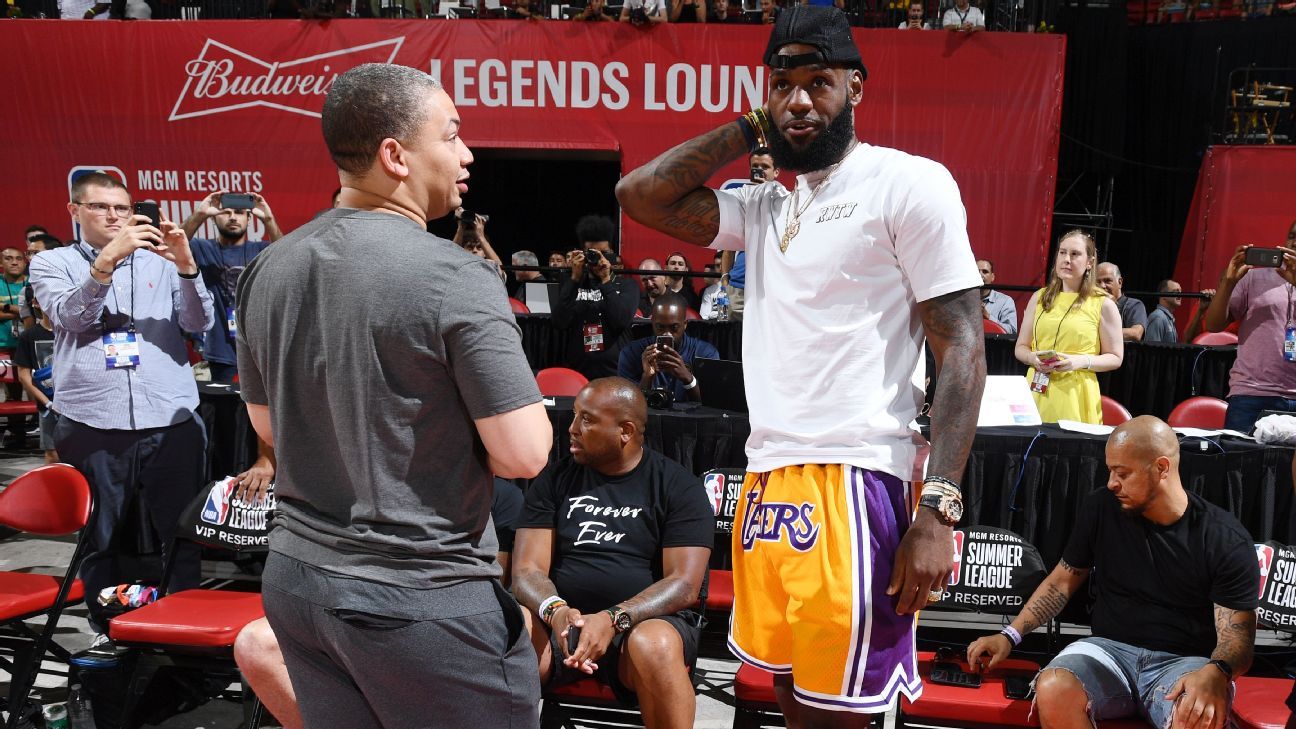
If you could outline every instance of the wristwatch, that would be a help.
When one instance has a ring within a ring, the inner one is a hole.
[[[919,506],[927,507],[935,511],[943,523],[948,526],[956,526],[963,517],[963,507],[961,499],[951,494],[934,489],[928,489],[923,492],[918,501]]]
[[[614,606],[603,611],[610,616],[614,629],[617,634],[623,633],[630,629],[632,622],[632,618],[630,614],[618,605]]]
[[[1221,659],[1217,659],[1209,661],[1208,665],[1213,665],[1223,672],[1227,680],[1231,681],[1233,678],[1233,671],[1231,666],[1225,661]]]

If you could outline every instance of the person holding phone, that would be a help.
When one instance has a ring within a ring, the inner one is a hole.
[[[1102,424],[1101,395],[1095,373],[1117,369],[1123,361],[1123,344],[1120,314],[1111,298],[1096,283],[1096,245],[1093,238],[1080,230],[1072,230],[1060,238],[1054,267],[1048,285],[1034,294],[1026,308],[1015,348],[1015,357],[1028,367],[1027,376],[1043,421],[1073,420],[1095,424]]]
[[[1224,427],[1250,434],[1262,410],[1296,411],[1296,303],[1296,221],[1292,221],[1279,257],[1250,245],[1238,246],[1222,273],[1217,291],[1206,311],[1203,324],[1206,331],[1222,331],[1233,321],[1239,322],[1237,358],[1230,372],[1228,408]]]
[[[667,292],[657,299],[652,308],[650,318],[654,335],[631,342],[622,351],[619,358],[618,375],[638,384],[642,390],[663,389],[671,391],[674,402],[701,401],[701,387],[693,373],[694,363],[697,359],[719,359],[719,352],[710,343],[687,336],[687,303],[680,294]]]

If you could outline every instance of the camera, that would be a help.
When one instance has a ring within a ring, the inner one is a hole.
[[[645,398],[649,408],[662,410],[670,408],[674,402],[673,391],[662,388],[652,388],[645,393]]]
[[[750,170],[750,179],[754,181],[757,180],[766,181],[766,173],[764,169],[759,167],[753,166]]]
[[[648,22],[648,16],[644,7],[640,6],[641,7],[632,8],[629,13],[630,21],[635,24],[643,24]]]
[[[584,262],[586,266],[594,266],[598,264],[601,258],[600,253],[595,249],[584,249]]]

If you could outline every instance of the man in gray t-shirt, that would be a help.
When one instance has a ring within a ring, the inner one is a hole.
[[[500,279],[482,260],[425,231],[425,222],[458,207],[472,157],[458,136],[459,118],[449,98],[429,76],[408,67],[366,64],[337,78],[322,110],[324,136],[343,183],[339,205],[283,239],[252,261],[238,284],[238,355],[242,391],[258,433],[276,447],[278,508],[264,580],[265,605],[308,727],[535,727],[539,691],[535,660],[516,602],[499,586],[496,543],[489,519],[493,477],[533,477],[546,463],[553,435]]]

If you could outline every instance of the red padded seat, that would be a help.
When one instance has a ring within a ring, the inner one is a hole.
[[[998,322],[988,319],[983,318],[983,332],[986,334],[1007,334],[1006,330]]]
[[[944,722],[1025,727],[1039,727],[1038,717],[1031,715],[1031,701],[1005,697],[1003,676],[1013,674],[1035,674],[1041,666],[1033,661],[1007,658],[988,673],[982,675],[981,687],[967,688],[933,683],[928,679],[935,656],[933,652],[918,652],[918,670],[923,679],[923,694],[915,703],[902,696],[901,712],[907,716]],[[966,670],[964,662],[960,660],[958,664]]]
[[[545,695],[559,701],[566,699],[573,700],[578,700],[582,703],[592,702],[597,703],[618,704],[618,700],[612,689],[593,678],[584,678],[575,682],[546,690]]]
[[[37,414],[38,409],[36,403],[31,401],[23,401],[10,401],[0,402],[0,417],[22,415],[32,415]]]
[[[739,700],[751,704],[766,704],[777,710],[777,700],[773,682],[774,674],[759,668],[743,663],[737,672],[734,684],[735,697]]]
[[[1101,395],[1101,401],[1103,424],[1109,426],[1118,426],[1130,420],[1133,416],[1123,405],[1114,399],[1105,395]]]
[[[62,577],[24,573],[0,572],[0,621],[5,621],[47,610],[56,600],[58,591],[62,583]],[[84,588],[82,582],[77,578],[70,587],[66,602],[70,604],[79,602],[84,596]]]
[[[248,623],[265,616],[260,593],[193,589],[170,594],[156,602],[111,619],[109,634],[114,641],[126,644],[144,643],[172,646],[186,646],[198,648],[231,648],[238,634]]]
[[[1243,676],[1235,682],[1236,691],[1232,709],[1232,717],[1237,729],[1283,729],[1292,713],[1285,702],[1292,689],[1292,680],[1285,678],[1268,678]]]
[[[710,570],[706,604],[706,608],[713,610],[724,611],[732,610],[734,598],[733,575],[731,571],[725,570]]]
[[[581,373],[573,369],[562,367],[551,367],[540,370],[536,375],[537,385],[543,395],[547,397],[562,396],[576,396],[590,381]]]
[[[1169,415],[1167,422],[1172,427],[1187,427],[1214,430],[1222,429],[1225,423],[1228,406],[1227,401],[1212,397],[1199,396],[1188,399],[1178,404]]]

